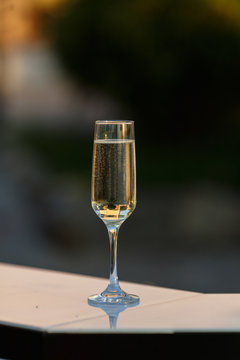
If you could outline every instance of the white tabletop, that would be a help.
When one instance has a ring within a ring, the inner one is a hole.
[[[240,294],[206,294],[124,282],[120,282],[121,287],[126,291],[140,296],[140,303],[137,307],[128,308],[121,312],[117,318],[114,329],[110,329],[109,316],[101,309],[89,306],[87,302],[87,296],[100,292],[105,289],[108,281],[105,279],[33,268],[4,264],[0,264],[0,325],[13,326],[21,328],[33,329],[51,333],[69,333],[104,332],[113,331],[117,332],[158,333],[171,333],[185,331],[223,332],[230,331],[236,332],[240,330]]]

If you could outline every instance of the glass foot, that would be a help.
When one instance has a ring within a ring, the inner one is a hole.
[[[138,304],[140,300],[138,296],[132,294],[128,294],[123,291],[118,292],[110,291],[105,291],[100,294],[90,296],[88,299],[88,303],[91,305],[103,304],[122,305],[136,305]]]

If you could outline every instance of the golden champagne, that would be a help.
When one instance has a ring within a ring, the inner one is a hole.
[[[94,140],[92,179],[92,206],[97,215],[105,222],[109,223],[110,222],[116,223],[122,222],[131,215],[136,205],[136,174],[135,151],[135,140],[111,139],[102,140]]]

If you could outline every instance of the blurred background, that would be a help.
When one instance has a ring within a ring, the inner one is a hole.
[[[105,277],[109,276],[109,248],[106,228],[93,212],[90,202],[90,186],[94,121],[98,119],[135,119],[137,162],[138,205],[133,215],[122,225],[118,245],[118,270],[120,280],[205,292],[240,292],[240,100],[240,0],[94,0],[1,0],[0,5],[0,221],[0,261]]]

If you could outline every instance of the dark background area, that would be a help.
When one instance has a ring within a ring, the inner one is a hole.
[[[0,201],[0,261],[108,277],[109,248],[106,228],[91,209],[90,198],[91,165],[94,121],[98,119],[131,119],[135,121],[137,163],[138,202],[136,210],[121,228],[119,238],[119,279],[190,290],[212,292],[239,292],[240,250],[240,151],[239,147],[240,133],[240,0],[193,0],[108,1],[86,0],[70,1],[50,0],[22,1],[20,5],[15,0],[6,0],[2,6],[3,34],[0,44],[2,53],[0,95],[1,104]]]

